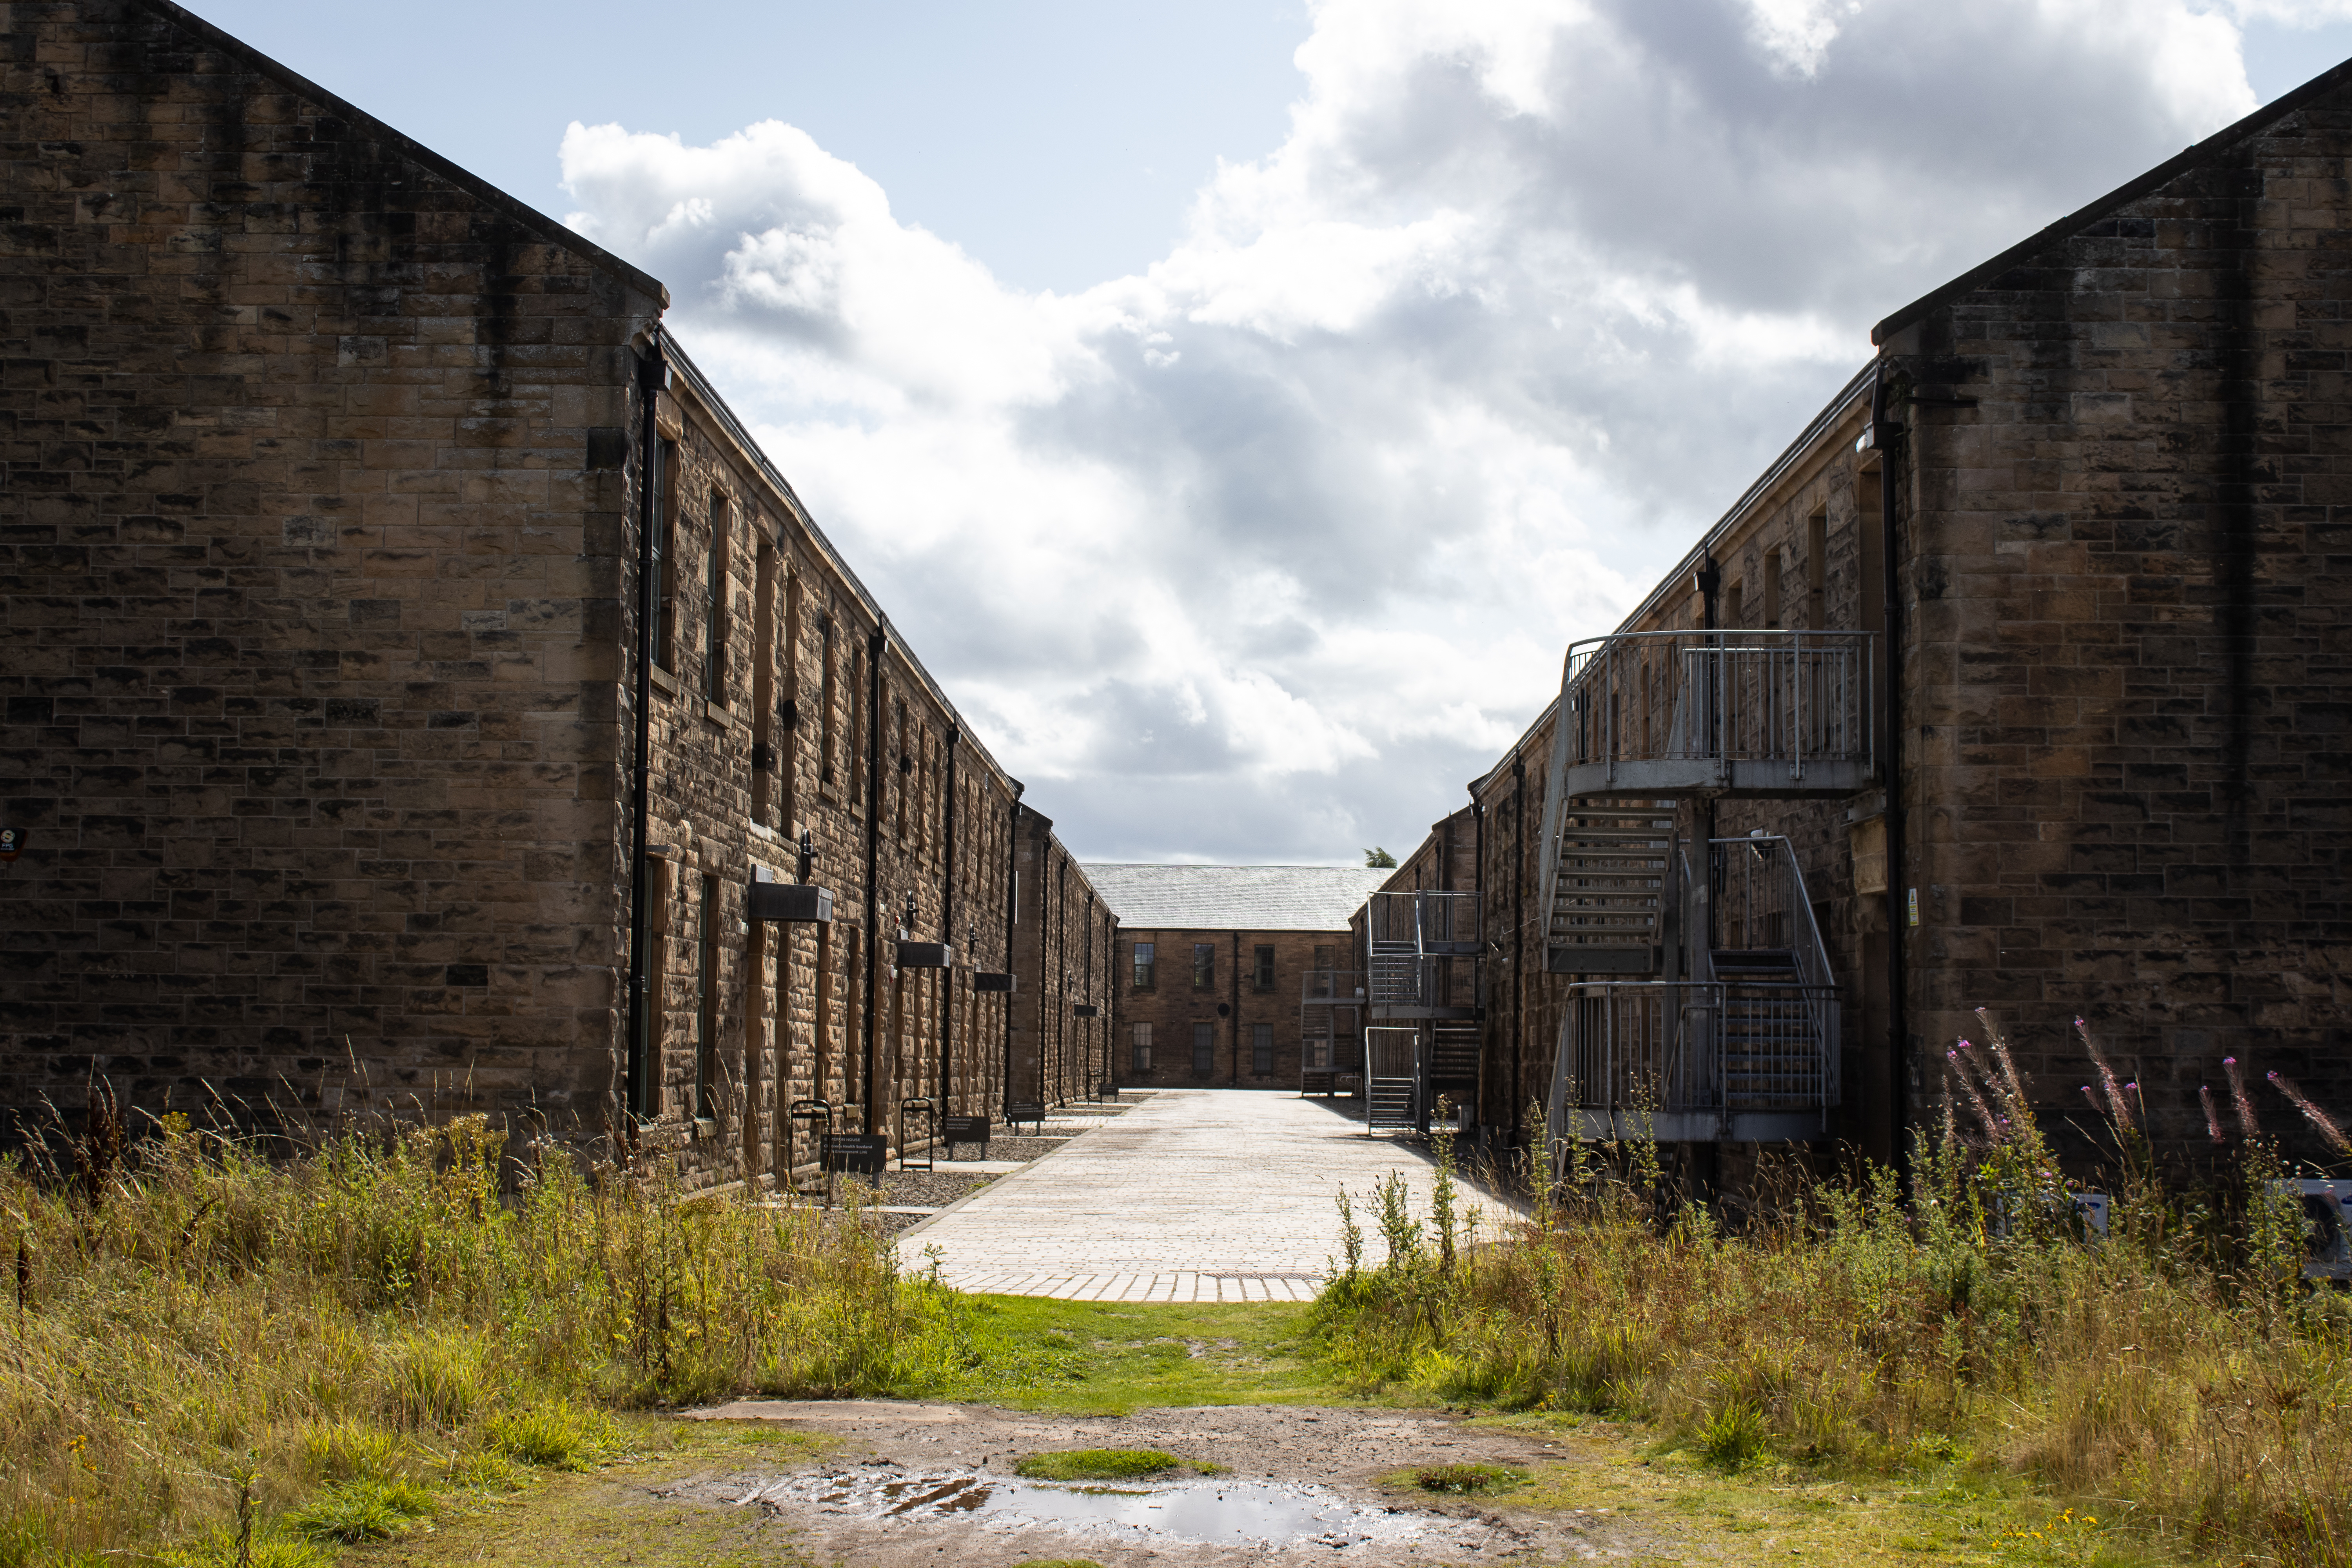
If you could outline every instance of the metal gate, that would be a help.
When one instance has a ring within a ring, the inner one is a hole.
[[[1365,1029],[1367,1132],[1385,1129],[1412,1129],[1418,1124],[1420,1075],[1418,1056],[1419,1030],[1413,1027],[1371,1026]]]

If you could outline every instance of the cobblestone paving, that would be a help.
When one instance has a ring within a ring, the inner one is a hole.
[[[1309,1299],[1343,1247],[1335,1195],[1343,1186],[1356,1198],[1369,1262],[1384,1256],[1368,1199],[1373,1185],[1391,1171],[1404,1173],[1417,1215],[1427,1215],[1432,1170],[1417,1146],[1365,1135],[1343,1109],[1282,1091],[1163,1090],[899,1238],[902,1264],[922,1268],[926,1248],[939,1247],[946,1280],[966,1290],[1103,1300],[1276,1300]],[[1495,1199],[1465,1190],[1463,1200],[1498,1218]]]

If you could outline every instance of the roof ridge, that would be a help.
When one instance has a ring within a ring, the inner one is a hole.
[[[2152,191],[2227,147],[2294,112],[2352,79],[2352,59],[2347,59],[2184,150],[2178,154],[2044,227],[1891,313],[1872,329],[1871,341],[1875,346],[1955,295],[1967,292],[2047,247]]]

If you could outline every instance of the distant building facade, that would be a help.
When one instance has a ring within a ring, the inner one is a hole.
[[[994,1112],[1008,1098],[1016,999],[1062,994],[1014,897],[1017,852],[1067,859],[782,478],[662,324],[663,285],[165,0],[70,0],[9,12],[9,226],[0,427],[7,432],[0,676],[10,715],[0,805],[24,852],[0,873],[0,1113],[73,1112],[100,1075],[133,1105],[252,1120],[481,1110],[670,1159],[695,1183],[772,1182],[810,1161],[821,1128],[898,1134],[904,1101]]]
[[[1326,1093],[1351,1091],[1360,1069],[1362,970],[1347,917],[1386,873],[1354,868],[1134,865],[1089,862],[1084,870],[1119,921],[1118,1015],[1111,1067],[1114,1080],[1124,1085],[1293,1089]]]

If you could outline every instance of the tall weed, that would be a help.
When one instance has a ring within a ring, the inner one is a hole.
[[[941,1353],[937,1289],[899,1279],[888,1241],[855,1219],[687,1195],[659,1178],[552,1161],[516,1186],[501,1136],[478,1116],[431,1128],[351,1130],[289,1161],[171,1117],[142,1143],[109,1139],[75,1163],[74,1181],[0,1162],[0,1231],[19,1260],[14,1310],[0,1310],[0,1563],[63,1562],[95,1553],[304,1559],[308,1542],[378,1535],[415,1513],[420,1487],[497,1477],[507,1466],[584,1464],[618,1440],[605,1408],[683,1404],[748,1392],[824,1396],[895,1387]]]

